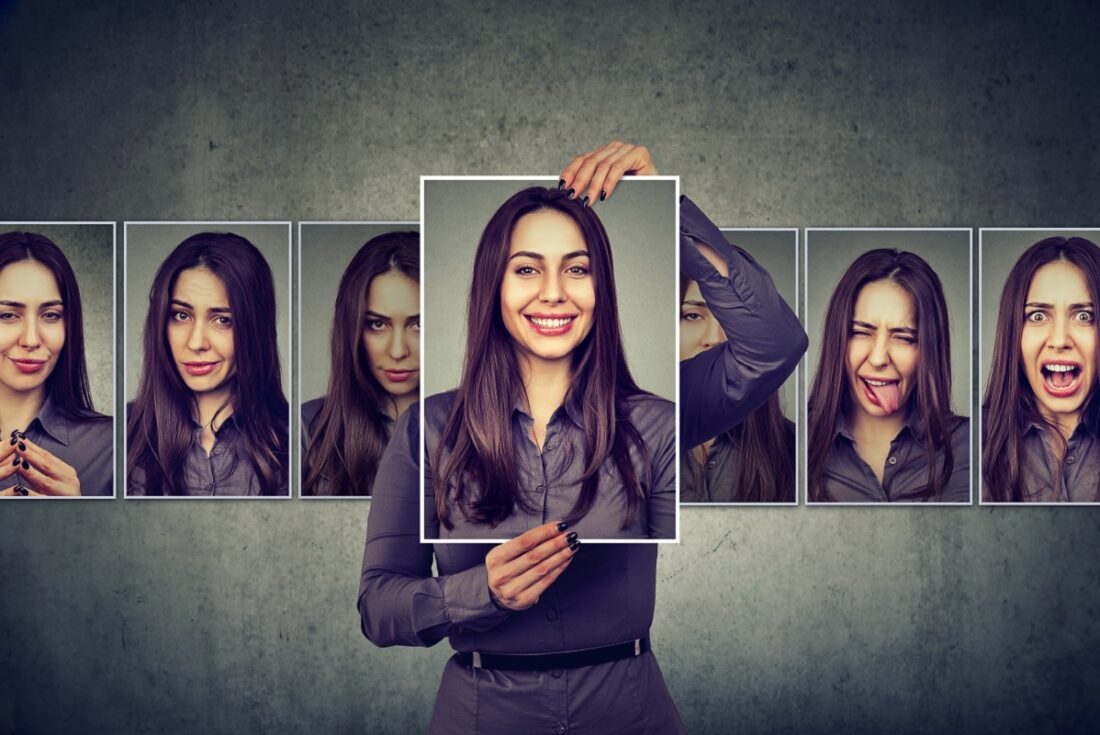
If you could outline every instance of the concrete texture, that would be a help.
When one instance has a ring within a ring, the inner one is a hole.
[[[1096,135],[1099,9],[1091,1],[904,5],[762,3],[552,3],[497,8],[487,3],[185,3],[7,2],[1,3],[0,128],[0,219],[416,219],[419,174],[555,174],[570,156],[619,136],[644,143],[701,207],[726,226],[1096,226],[1100,145]],[[653,643],[690,733],[1074,732],[1099,722],[1100,515],[1090,508],[799,508],[686,508],[682,544],[662,549]],[[446,650],[376,649],[359,637],[354,604],[367,503],[113,503],[5,504],[0,510],[0,732],[408,733],[424,731]]]

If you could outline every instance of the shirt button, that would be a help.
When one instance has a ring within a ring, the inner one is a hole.
[[[212,453],[214,455],[219,455],[223,452],[221,447],[217,447],[213,448]]]
[[[555,732],[559,735],[563,735],[566,731],[566,728],[563,723],[558,722],[555,728]]]
[[[558,616],[555,610],[552,609],[547,611],[546,616],[547,621],[555,621]]]
[[[207,484],[204,489],[206,493],[211,494],[212,494],[214,489],[214,485],[212,484]]]
[[[541,493],[545,492],[547,486],[540,484],[536,486],[536,492]]]
[[[888,458],[888,463],[891,465],[896,465],[897,461],[897,457],[892,456]]]
[[[1073,464],[1075,460],[1074,456],[1072,455],[1068,455],[1065,460],[1067,464]]]
[[[553,678],[559,678],[563,675],[563,671],[559,669],[556,670],[552,670],[550,673]]]
[[[706,468],[709,469],[714,469],[716,466],[716,462],[713,460],[711,460],[706,463]]]

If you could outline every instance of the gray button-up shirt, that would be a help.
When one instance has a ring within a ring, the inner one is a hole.
[[[1100,502],[1100,441],[1081,423],[1069,438],[1064,460],[1060,462],[1053,448],[1054,438],[1047,427],[1032,423],[1024,434],[1021,445],[1022,452],[1021,463],[1022,485],[1025,495],[1024,502]],[[987,492],[982,500],[990,500]]]
[[[680,472],[680,502],[685,503],[727,503],[740,502],[740,488],[743,480],[742,449],[740,443],[733,440],[727,432],[717,437],[707,451],[706,459],[701,467],[688,450],[681,451]],[[787,419],[785,425],[786,450],[790,453],[793,467],[795,448],[795,424]],[[781,491],[776,502],[791,502],[795,500],[794,477],[787,491]]]
[[[32,442],[74,468],[80,481],[81,496],[114,496],[113,478],[114,460],[113,450],[114,438],[113,423],[110,417],[100,417],[75,420],[62,415],[56,408],[48,396],[37,417],[30,422],[24,432]],[[20,484],[21,480],[18,473],[0,482],[0,490]]]
[[[188,496],[257,496],[261,494],[261,485],[252,464],[243,449],[243,436],[238,428],[235,416],[231,415],[221,425],[215,433],[215,440],[209,455],[201,444],[202,425],[193,421],[192,441],[184,465],[180,470]],[[128,475],[127,496],[142,496],[152,494],[147,491],[144,473],[140,468]],[[284,487],[282,495],[290,494],[288,488]]]
[[[551,416],[541,453],[531,438],[533,420],[520,402],[513,405],[511,430],[519,483],[535,512],[528,512],[517,506],[510,517],[494,528],[468,521],[460,509],[452,508],[450,516],[454,529],[443,528],[436,515],[432,460],[457,393],[453,391],[429,397],[425,402],[425,505],[427,538],[510,539],[551,520],[565,517],[572,509],[581,491],[585,455],[583,417],[574,400],[569,400]],[[648,475],[652,481],[641,513],[630,527],[622,529],[627,503],[621,479],[610,458],[601,470],[596,499],[588,513],[573,526],[582,539],[644,538],[672,539],[676,534],[675,435],[675,404],[655,396],[639,395],[628,399],[630,421],[641,437],[650,456],[648,469],[636,446],[631,447],[630,456],[640,482]]]
[[[826,463],[823,481],[825,489],[834,502],[919,502],[928,484],[930,462],[935,461],[938,467],[942,466],[942,455],[929,457],[907,422],[891,442],[881,485],[871,468],[856,451],[855,440],[842,417]],[[970,461],[969,418],[958,417],[950,438],[953,455],[953,468],[947,481],[938,494],[926,498],[931,502],[970,503]]]
[[[430,646],[448,636],[455,651],[503,653],[548,653],[599,647],[636,639],[648,634],[654,612],[657,548],[654,544],[583,545],[567,570],[542,594],[537,604],[523,612],[498,609],[490,599],[484,558],[491,544],[419,544],[419,409],[415,404],[399,418],[375,480],[360,586],[359,607],[363,632],[376,644]],[[452,657],[444,670],[429,733],[508,735],[521,732],[633,733],[667,735],[685,732],[670,698],[652,651],[638,657],[564,671],[471,670]],[[433,576],[433,554],[439,575]]]
[[[315,433],[315,422],[324,405],[325,397],[319,397],[303,403],[300,410],[301,423],[300,428],[301,455],[303,459]],[[346,494],[337,491],[330,476],[322,473],[319,491],[312,494],[318,496],[343,496]],[[394,420],[387,415],[382,414],[387,440],[393,431]],[[302,479],[304,483],[305,476],[303,463]],[[370,491],[366,494],[358,497],[370,497]]]

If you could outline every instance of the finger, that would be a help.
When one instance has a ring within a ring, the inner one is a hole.
[[[612,141],[611,143],[575,157],[561,174],[562,188],[574,190],[574,196],[584,188],[590,174],[585,176],[582,181],[580,171],[595,159],[593,166],[614,153],[624,144],[619,141]]]
[[[16,455],[16,444],[10,443],[5,443],[0,449],[0,464],[10,464]]]
[[[28,464],[25,458],[18,469],[18,473],[23,480],[23,484],[46,495],[79,495],[79,486],[74,488],[71,484],[45,474],[32,463]]]
[[[500,586],[500,594],[506,599],[514,600],[571,558],[581,543],[574,538],[571,544],[567,545],[535,564],[506,584]]]
[[[66,480],[77,477],[75,469],[49,452],[28,439],[19,438],[15,447],[17,454],[25,460],[29,460],[32,465],[44,474],[52,478]]]
[[[602,190],[608,198],[612,195],[622,177],[628,175],[650,175],[657,172],[649,156],[648,149],[642,146],[626,145],[617,152],[608,162],[608,169]]]
[[[15,463],[18,458],[12,455],[10,455],[2,462],[0,462],[0,481],[10,477],[18,471],[17,465]]]
[[[515,603],[517,608],[521,609],[525,609],[532,606],[537,603],[542,594],[568,567],[573,558],[570,558],[525,591],[519,595]]]
[[[503,587],[512,583],[517,579],[535,569],[542,566],[546,560],[568,547],[576,541],[577,537],[575,533],[571,532],[564,535],[560,535],[547,541],[517,558],[498,567],[491,572],[490,577],[493,586],[499,591]],[[544,568],[540,575],[547,572]],[[519,587],[516,592],[524,588]]]
[[[520,556],[531,551],[543,543],[564,533],[568,529],[568,525],[558,521],[552,521],[534,528],[492,549],[486,556],[486,566],[491,569],[507,563]]]
[[[569,185],[575,192],[575,198],[580,198],[584,189],[589,188],[594,173],[599,165],[604,161],[615,156],[617,152],[623,145],[620,141],[615,141],[587,156],[578,169],[575,176]],[[588,205],[595,203],[597,197],[589,195]]]

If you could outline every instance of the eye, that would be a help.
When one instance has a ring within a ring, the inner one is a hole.
[[[1095,322],[1095,314],[1091,311],[1084,310],[1076,312],[1073,316],[1074,319],[1083,323],[1091,324]]]
[[[706,319],[702,314],[695,312],[687,312],[681,314],[681,320],[689,322],[700,322]]]
[[[233,323],[232,318],[227,316],[218,316],[213,320],[216,325],[222,328],[228,329],[232,327]]]
[[[170,314],[170,320],[174,322],[185,322],[190,320],[191,316],[188,312],[179,310],[173,310]]]
[[[63,316],[62,312],[55,310],[49,310],[42,313],[41,317],[44,321],[51,322],[58,322],[62,320]]]
[[[420,331],[421,327],[421,323],[420,319],[417,319],[410,322],[409,321],[408,328],[412,330]]]
[[[537,274],[537,270],[533,267],[529,265],[522,265],[517,267],[514,271],[515,274],[521,276],[529,276]]]
[[[1025,321],[1032,323],[1041,323],[1047,320],[1047,316],[1045,312],[1041,311],[1033,311],[1025,313]]]
[[[0,312],[0,321],[13,321],[19,318],[19,316],[17,313],[10,311]]]
[[[862,329],[856,328],[849,331],[849,336],[853,338],[856,337],[870,337],[873,335],[871,333]]]
[[[590,271],[588,267],[583,265],[574,265],[569,267],[566,271],[568,274],[576,276],[587,276]]]
[[[917,339],[913,336],[902,334],[896,334],[895,337],[897,340],[905,344],[911,345],[916,343]]]
[[[368,320],[366,324],[367,329],[373,332],[377,332],[384,331],[388,326],[385,321],[378,319]]]

